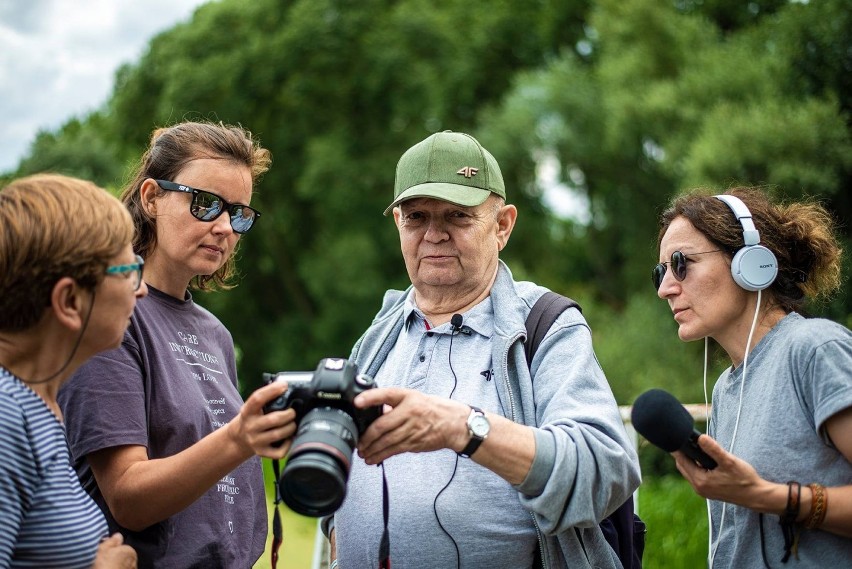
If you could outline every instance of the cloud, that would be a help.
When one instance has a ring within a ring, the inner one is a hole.
[[[154,35],[190,17],[195,8],[206,0],[78,0],[71,2],[64,0],[0,0],[0,129],[0,172],[14,169],[40,130],[54,130],[74,116],[83,116],[101,106],[111,93],[115,71],[121,64],[137,61]]]

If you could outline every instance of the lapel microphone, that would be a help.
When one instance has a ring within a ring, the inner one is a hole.
[[[463,334],[468,336],[472,334],[472,329],[468,326],[463,325],[463,319],[462,315],[458,314],[454,314],[452,317],[450,322],[452,331],[455,334]]]

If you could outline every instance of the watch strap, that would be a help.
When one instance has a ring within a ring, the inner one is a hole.
[[[464,458],[469,458],[479,447],[484,440],[484,438],[476,435],[469,429],[471,437],[468,443],[462,451],[457,454]],[[471,412],[467,421],[472,417],[477,414],[484,416],[484,412],[480,409],[471,405]]]

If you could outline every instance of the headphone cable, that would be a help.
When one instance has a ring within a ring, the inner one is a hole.
[[[762,290],[757,290],[757,300],[753,319],[748,336],[743,361],[743,370],[739,393],[739,398],[734,429],[728,452],[733,454],[737,434],[741,415],[744,387],[747,376],[747,368],[750,349],[754,331],[755,331],[759,313],[762,294]],[[717,538],[715,548],[711,548],[709,560],[709,569],[712,569],[716,552],[720,544],[723,526],[725,519],[727,502],[722,501],[722,514],[720,519],[719,534]],[[712,536],[712,520],[710,520],[710,531]],[[709,512],[709,500],[708,502],[708,514]]]

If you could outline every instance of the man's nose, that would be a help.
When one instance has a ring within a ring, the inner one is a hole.
[[[449,238],[449,234],[446,222],[440,220],[430,220],[429,224],[426,231],[425,239],[431,242],[439,242]]]

